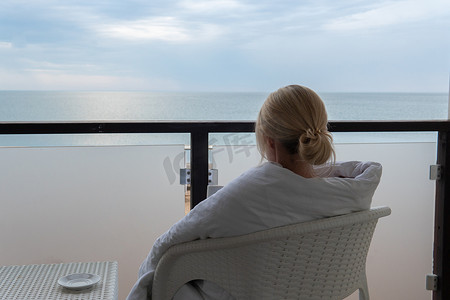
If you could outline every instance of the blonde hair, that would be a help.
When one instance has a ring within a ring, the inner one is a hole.
[[[331,133],[327,129],[328,122],[326,109],[324,104],[320,97],[311,89],[298,85],[291,85],[279,89],[269,95],[260,110],[255,126],[255,130],[258,148],[263,158],[266,158],[266,146],[265,137],[269,137],[282,143],[287,150],[292,154],[298,154],[300,159],[312,165],[320,165],[326,163],[332,156],[335,160],[335,154],[332,142],[333,141]]]

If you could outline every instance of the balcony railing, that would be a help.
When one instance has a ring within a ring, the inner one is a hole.
[[[190,162],[191,168],[191,208],[196,205],[205,198],[208,181],[208,138],[210,133],[249,132],[254,131],[254,124],[250,122],[209,122],[198,121],[194,122],[52,122],[48,123],[40,122],[35,123],[13,122],[6,122],[0,123],[0,134],[111,134],[146,133],[189,133],[191,140]],[[436,181],[435,209],[433,264],[433,271],[438,277],[438,289],[432,293],[434,300],[450,299],[450,204],[446,204],[446,198],[450,197],[450,121],[444,121],[347,121],[330,122],[330,131],[335,132],[438,132],[437,157],[437,165],[441,166],[440,179]]]

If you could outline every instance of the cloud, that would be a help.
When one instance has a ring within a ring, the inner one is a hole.
[[[99,31],[103,34],[111,37],[129,40],[140,40],[144,39],[146,40],[150,39],[168,41],[184,41],[189,39],[189,35],[176,19],[169,17],[159,17],[151,19],[126,22],[122,22],[115,24],[111,24],[99,27]]]
[[[389,26],[398,24],[414,22],[435,18],[445,15],[450,15],[450,2],[446,0],[428,0],[430,1],[418,0],[413,1],[409,0],[404,1],[398,1],[394,2],[390,1],[382,3],[382,5],[378,7],[372,8],[362,12],[353,14],[335,19],[325,24],[323,29],[332,30],[350,30],[369,29]]]
[[[205,13],[212,14],[216,13],[223,14],[224,12],[237,11],[241,11],[247,8],[247,6],[237,1],[231,0],[204,0],[200,1],[196,0],[185,0],[180,2],[180,7],[189,11],[199,13]]]
[[[0,42],[0,49],[8,49],[12,48],[12,43],[10,42]]]
[[[127,21],[119,16],[114,17],[103,15],[97,15],[97,20],[91,24],[94,31],[104,37],[136,42],[143,41],[159,41],[175,43],[182,43],[210,41],[216,41],[220,39],[226,39],[231,36],[242,35],[242,27],[245,27],[249,21],[247,17],[249,12],[254,12],[256,8],[234,0],[183,0],[168,5],[159,15],[155,15],[155,9],[145,9],[141,15],[133,15]]]
[[[108,75],[82,74],[76,74],[65,71],[44,69],[30,69],[23,71],[8,71],[0,70],[0,89],[7,90],[64,90],[109,90],[113,87],[114,90],[173,90],[178,88],[178,84],[174,80],[157,77],[159,78]]]
[[[72,73],[77,70],[89,71],[91,72],[96,70],[97,66],[90,64],[71,64],[67,63],[63,64],[46,61],[42,61],[29,59],[22,59],[23,65],[26,66],[25,71],[33,72],[37,70],[47,71],[49,72],[56,71],[67,72],[69,69]]]
[[[194,40],[206,39],[210,39],[220,35],[220,31],[219,27],[213,24],[189,22],[183,21],[174,17],[155,17],[146,19],[131,21],[121,21],[116,23],[112,23],[104,25],[98,25],[96,29],[100,34],[108,37],[126,40],[135,41],[155,40],[171,42],[186,42]]]

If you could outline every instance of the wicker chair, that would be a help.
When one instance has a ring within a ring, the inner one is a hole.
[[[221,286],[237,299],[343,299],[359,289],[359,299],[369,300],[366,273],[366,259],[369,247],[378,218],[389,215],[391,211],[387,206],[330,218],[280,227],[236,237],[199,240],[173,246],[162,257],[156,269],[153,285],[153,299],[158,300],[170,299],[183,284],[196,279],[208,280]]]

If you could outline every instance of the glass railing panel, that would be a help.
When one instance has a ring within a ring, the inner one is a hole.
[[[373,206],[388,205],[392,210],[392,215],[379,221],[369,254],[367,265],[367,273],[371,295],[375,299],[431,299],[431,292],[425,290],[424,282],[426,274],[431,273],[432,267],[435,181],[429,180],[429,166],[436,163],[436,143],[403,143],[401,144],[361,144],[353,145],[347,144],[337,145],[338,157],[343,160],[374,160],[380,162],[383,166],[383,174],[381,182],[373,200]],[[349,299],[359,299],[355,296]]]
[[[0,147],[0,265],[52,263],[80,261],[94,261],[117,260],[119,264],[119,299],[124,299],[137,278],[138,269],[157,237],[167,230],[174,223],[184,216],[184,201],[185,187],[179,184],[179,167],[184,165],[184,144],[165,146],[119,146],[85,147]]]
[[[381,182],[374,196],[372,206],[389,206],[392,210],[392,215],[379,221],[369,253],[367,264],[367,273],[371,298],[376,299],[409,299],[416,300],[431,299],[431,292],[425,290],[425,275],[432,272],[432,257],[434,214],[434,204],[435,182],[429,179],[429,166],[436,163],[436,142],[429,141],[435,134],[420,142],[407,141],[400,143],[382,142],[374,143],[336,143],[337,160],[370,160],[380,162],[383,166],[383,174]],[[212,153],[214,165],[218,170],[218,180],[220,185],[225,185],[244,171],[260,163],[260,157],[255,145],[234,145],[222,143],[213,147]],[[341,139],[351,140],[350,136],[342,135]],[[356,293],[347,299],[358,299]],[[220,138],[216,138],[216,142],[221,142]]]

